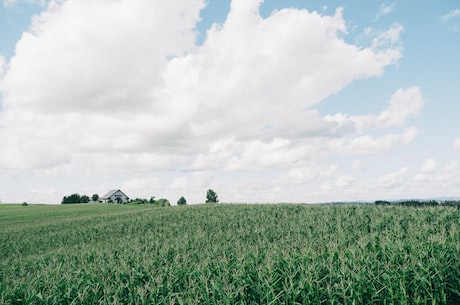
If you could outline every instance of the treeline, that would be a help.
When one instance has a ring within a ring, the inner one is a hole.
[[[91,198],[86,195],[80,195],[76,192],[75,194],[64,196],[62,200],[61,204],[76,204],[94,202],[101,202],[98,194],[93,194]],[[141,198],[137,198],[129,201],[129,203],[136,204],[151,204],[163,207],[168,206],[172,206],[169,200],[164,198],[156,199],[154,195],[150,199]],[[206,203],[218,203],[219,201],[217,193],[213,190],[209,189],[206,194]],[[181,206],[182,205],[187,205],[187,201],[182,195],[177,202],[177,205]]]
[[[163,207],[170,206],[172,206],[171,205],[168,199],[162,198],[156,200],[154,196],[152,196],[149,200],[140,198],[136,198],[136,199],[130,201],[130,203],[137,204],[151,204]]]
[[[377,200],[379,201],[375,201],[375,205],[397,205],[402,206],[421,207],[425,207],[432,206],[430,207],[443,206],[454,206],[458,208],[460,208],[460,201],[458,200],[449,200],[443,201],[429,200],[423,201],[425,200],[407,200],[391,202],[389,201]]]
[[[64,204],[71,204],[88,203],[92,200],[94,201],[98,201],[99,197],[97,194],[94,194],[90,200],[90,197],[86,195],[81,195],[77,193],[66,196],[64,196],[61,203]]]

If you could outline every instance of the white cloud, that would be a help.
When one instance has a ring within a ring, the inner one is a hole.
[[[5,7],[10,7],[14,5],[17,5],[21,3],[35,4],[39,5],[43,7],[50,1],[47,0],[3,0]]]
[[[129,196],[134,196],[136,197],[149,199],[154,195],[158,200],[158,193],[163,190],[163,186],[160,178],[156,177],[150,177],[146,178],[132,178],[126,181],[121,185],[121,189]]]
[[[401,187],[404,182],[407,178],[409,174],[409,168],[405,167],[403,167],[397,171],[386,175],[380,178],[378,183],[381,188],[394,188]]]
[[[376,19],[378,19],[384,16],[389,14],[395,10],[396,6],[396,2],[392,3],[383,3],[381,4],[378,12],[376,16]]]
[[[450,11],[446,14],[442,16],[441,17],[441,21],[451,30],[455,32],[460,33],[460,9],[455,9]]]
[[[6,62],[5,57],[4,57],[0,55],[0,82],[1,80],[4,76],[6,72]],[[0,88],[1,90],[1,86]]]
[[[334,178],[337,174],[337,170],[335,166],[324,167],[314,163],[306,163],[308,164],[303,164],[283,173],[277,178],[274,181],[275,184],[303,184],[308,183],[322,179],[327,179]]]
[[[359,116],[349,116],[340,113],[333,115],[328,115],[324,118],[330,122],[335,122],[341,125],[355,125],[358,132],[364,132],[370,128],[380,128],[403,127],[409,119],[418,116],[423,108],[425,103],[425,100],[419,87],[411,87],[407,88],[400,88],[392,95],[389,102],[389,106],[377,115],[372,114]]]
[[[403,126],[406,120],[411,117],[417,116],[420,112],[424,105],[424,100],[423,96],[419,87],[412,87],[405,89],[399,89],[391,98],[390,102],[390,106],[386,109],[378,116],[378,123],[386,127],[393,126],[399,127]]]
[[[421,168],[421,172],[429,174],[429,173],[433,173],[436,169],[436,161],[434,159],[430,158],[431,159],[427,159],[424,164],[423,164]]]
[[[456,9],[449,11],[449,12],[441,17],[441,19],[445,22],[447,22],[453,19],[460,18],[460,9]]]
[[[322,117],[315,107],[325,98],[336,93],[356,80],[382,75],[386,67],[397,62],[402,55],[398,43],[402,26],[397,24],[376,36],[372,46],[362,47],[347,43],[340,37],[348,32],[340,8],[331,17],[304,10],[288,9],[277,11],[264,20],[258,13],[260,0],[241,0],[232,2],[230,14],[224,24],[211,27],[202,46],[195,46],[195,28],[204,0],[177,0],[159,3],[145,0],[119,1],[70,0],[62,2],[54,2],[40,15],[35,18],[29,32],[25,33],[17,44],[15,55],[9,63],[0,63],[5,71],[0,86],[4,109],[0,113],[0,170],[2,175],[33,171],[39,177],[68,177],[77,172],[82,176],[132,176],[121,186],[136,196],[148,196],[149,186],[157,185],[160,189],[191,190],[196,183],[188,176],[171,181],[151,176],[153,171],[232,172],[246,172],[278,169],[284,173],[282,179],[298,183],[311,181],[311,171],[323,180],[334,179],[336,185],[344,187],[356,181],[345,175],[323,177],[324,173],[332,173],[332,168],[313,164],[325,156],[338,153],[359,154],[387,151],[396,145],[407,144],[416,137],[417,128],[405,126],[408,119],[418,114],[423,106],[423,97],[418,87],[398,90],[391,98],[389,107],[379,114],[356,117],[340,114]],[[375,136],[369,133],[370,129],[384,129],[390,127],[402,130]],[[210,185],[209,179],[198,186]],[[308,166],[296,169],[300,163]],[[269,194],[275,197],[279,189]]]
[[[354,160],[352,163],[352,169],[355,171],[363,171],[367,170],[367,166],[365,166],[361,160]]]
[[[408,144],[414,140],[418,133],[417,129],[415,127],[407,128],[398,134],[388,134],[384,136],[376,137],[369,135],[365,135],[342,140],[336,141],[335,146],[335,150],[339,153],[347,154],[352,155],[358,155],[379,153],[386,152],[390,151],[395,145],[402,144]]]
[[[460,138],[456,138],[458,139],[455,139],[453,143],[453,147],[456,149],[460,149]]]

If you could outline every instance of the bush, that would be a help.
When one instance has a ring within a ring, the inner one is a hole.
[[[218,201],[218,196],[215,191],[214,191],[211,189],[210,188],[207,192],[207,196],[206,196],[207,198],[206,203],[217,203]]]
[[[186,205],[187,203],[186,199],[182,196],[177,202],[177,205]]]
[[[88,203],[90,200],[90,198],[86,195],[81,196],[77,193],[67,196],[64,196],[62,200],[61,204],[73,204],[84,203]]]
[[[169,201],[169,200],[162,198],[155,201],[156,206],[157,205],[163,207],[169,206],[171,205]]]

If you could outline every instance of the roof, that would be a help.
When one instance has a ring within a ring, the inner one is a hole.
[[[112,190],[110,191],[105,195],[100,198],[101,199],[108,199],[114,194],[117,192],[121,192],[125,197],[130,198],[120,190],[118,189],[115,190]]]

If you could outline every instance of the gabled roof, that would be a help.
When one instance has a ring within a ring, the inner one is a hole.
[[[100,198],[101,199],[103,200],[108,199],[114,194],[117,192],[121,192],[126,198],[130,198],[120,190],[118,189],[114,190],[109,191],[106,195],[105,195]]]

